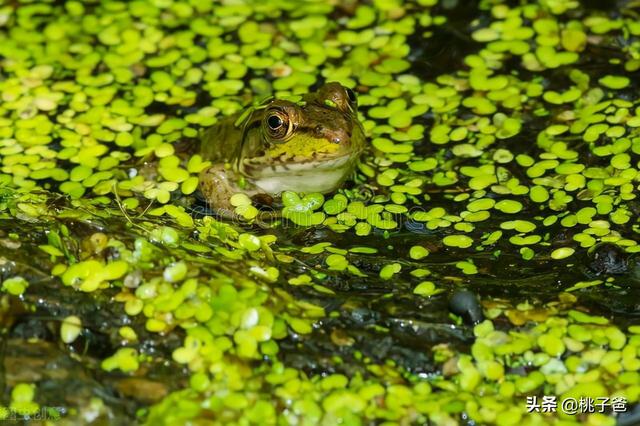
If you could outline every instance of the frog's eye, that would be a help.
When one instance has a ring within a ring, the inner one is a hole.
[[[284,124],[284,122],[280,116],[276,115],[272,115],[267,119],[267,123],[271,131],[276,131],[280,129]]]
[[[357,99],[356,95],[352,89],[348,88],[345,89],[349,102],[354,105],[357,105]]]
[[[281,110],[271,110],[266,113],[264,121],[266,130],[269,136],[273,139],[286,139],[290,134],[292,130],[292,124],[287,113]]]

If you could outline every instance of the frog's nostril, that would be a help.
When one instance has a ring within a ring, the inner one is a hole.
[[[345,131],[338,131],[332,135],[331,140],[333,143],[340,144],[344,144],[348,143],[350,139],[350,135],[349,132]]]
[[[336,144],[343,144],[347,142],[350,138],[350,131],[346,129],[329,128],[323,125],[318,125],[313,128],[316,135],[316,137],[324,139]]]

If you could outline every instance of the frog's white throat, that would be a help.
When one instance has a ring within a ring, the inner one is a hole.
[[[331,160],[323,159],[323,160],[295,163],[285,163],[266,166],[256,173],[251,173],[250,178],[255,186],[267,193],[278,194],[284,191],[291,191],[308,193],[315,192],[325,193],[335,190],[346,179],[353,169],[356,160],[350,155],[344,155]]]

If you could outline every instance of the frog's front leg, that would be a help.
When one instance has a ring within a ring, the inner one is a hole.
[[[250,197],[264,193],[254,186],[249,184],[241,187],[238,183],[243,179],[239,174],[227,168],[223,165],[219,164],[211,167],[201,172],[200,177],[200,190],[207,202],[218,216],[231,220],[238,220],[243,221],[241,217],[236,214],[234,206],[230,202],[230,198],[237,193],[242,193]],[[280,214],[277,212],[261,212],[255,219],[257,225],[263,228],[268,228],[267,222],[279,218]]]
[[[230,204],[230,199],[234,194],[242,192],[251,197],[256,191],[246,188],[242,188],[237,184],[243,179],[240,175],[234,171],[227,168],[222,164],[216,164],[202,171],[200,175],[200,189],[207,202],[212,206],[213,210],[225,216],[233,213],[235,207]]]

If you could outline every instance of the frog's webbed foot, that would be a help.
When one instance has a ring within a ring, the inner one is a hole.
[[[237,193],[243,193],[250,197],[260,194],[255,188],[240,188],[236,182],[240,181],[241,177],[235,172],[227,169],[222,165],[215,165],[201,172],[200,177],[200,190],[205,200],[209,205],[210,209],[217,216],[228,221],[241,223],[247,220],[236,213],[234,207],[230,202],[230,198]],[[261,212],[256,218],[254,223],[263,229],[270,228],[266,222],[274,216],[264,217]]]
[[[256,191],[251,197],[253,205],[259,209],[259,213],[256,217],[256,221],[259,221],[266,226],[266,223],[271,222],[278,220],[282,218],[282,213],[280,209],[274,208],[274,199],[270,194],[263,193]]]
[[[240,192],[244,192],[236,183],[240,178],[234,171],[226,169],[224,165],[214,165],[204,170],[200,174],[200,189],[207,203],[211,206],[213,210],[219,213],[224,210],[233,213],[234,209],[229,200],[233,194]]]

